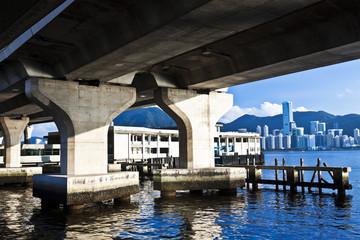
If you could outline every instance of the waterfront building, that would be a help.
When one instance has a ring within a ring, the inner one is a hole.
[[[296,140],[296,148],[299,149],[306,149],[307,147],[307,136],[303,135],[298,135],[300,136],[295,136]]]
[[[115,126],[109,127],[108,140],[108,147],[109,159],[121,162],[130,160],[139,161],[145,159],[154,158],[177,157],[179,156],[179,139],[178,130],[158,129],[153,129],[141,127],[132,127]],[[238,154],[239,155],[257,155],[261,153],[260,144],[261,137],[256,133],[223,132],[219,132],[215,132],[214,145],[215,156],[230,155]]]
[[[340,136],[335,136],[334,139],[334,147],[339,148],[341,147],[341,141]]]
[[[275,137],[272,135],[268,135],[266,138],[266,149],[269,150],[274,150],[275,148]]]
[[[315,149],[316,147],[315,135],[313,134],[309,135],[305,135],[307,139],[307,148],[310,149]]]
[[[262,133],[261,128],[261,127],[259,124],[256,128],[256,132],[260,135],[258,136],[262,136],[261,133]]]
[[[327,132],[328,130],[328,134],[330,134],[334,137],[335,136],[341,136],[343,132],[343,129],[328,129]]]
[[[262,150],[266,150],[266,139],[267,138],[263,137],[261,139],[261,148]]]
[[[283,149],[283,136],[280,132],[279,134],[275,136],[275,149],[281,149],[279,150]]]
[[[267,137],[269,134],[269,130],[267,125],[264,125],[263,130],[264,130],[263,133],[263,137]]]
[[[334,145],[333,142],[334,135],[330,134],[328,134],[325,136],[326,140],[326,147],[329,148],[330,148]]]
[[[310,124],[310,133],[312,134],[316,134],[317,131],[318,133],[318,127],[319,121],[311,121]]]
[[[324,134],[326,131],[326,123],[324,122],[319,122],[318,127],[318,131],[322,131]]]
[[[300,136],[304,135],[304,128],[302,127],[297,127],[293,129],[292,130],[292,135],[296,136]]]
[[[274,129],[273,131],[273,135],[276,136],[280,134],[280,130],[278,129]]]
[[[245,128],[241,128],[237,130],[239,131],[237,132],[242,133],[247,133],[247,129]]]
[[[290,149],[291,147],[291,136],[289,135],[284,135],[283,138],[283,145],[284,149]]]
[[[287,101],[282,103],[283,115],[283,127],[284,135],[291,135],[291,123],[294,122],[293,117],[292,103],[291,101]]]
[[[360,130],[357,128],[354,129],[354,134],[355,144],[359,144],[360,142]]]

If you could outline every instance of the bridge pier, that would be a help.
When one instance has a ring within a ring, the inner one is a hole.
[[[31,184],[33,180],[33,175],[42,173],[42,167],[22,167],[20,160],[21,156],[21,141],[22,135],[29,121],[29,118],[23,117],[20,119],[14,119],[7,117],[0,117],[0,125],[5,139],[4,143],[5,147],[4,156],[4,162],[5,168],[0,168],[0,183],[27,183]]]
[[[155,91],[155,101],[168,115],[172,117],[177,124],[179,131],[179,157],[180,169],[163,169],[155,171],[154,176],[154,189],[162,191],[166,195],[177,190],[191,190],[215,189],[224,190],[234,189],[245,186],[245,169],[239,168],[215,168],[214,153],[214,143],[215,125],[218,119],[229,110],[232,105],[232,95],[218,92],[200,93],[190,90],[163,88]]]
[[[103,85],[95,86],[81,85],[76,82],[41,79],[31,79],[26,82],[26,95],[46,111],[53,116],[60,133],[61,143],[61,174],[39,175],[34,176],[33,196],[40,198],[44,201],[57,202],[66,206],[97,202],[114,198],[123,198],[139,191],[139,181],[137,172],[120,172],[108,173],[107,146],[107,134],[109,125],[114,118],[133,104],[135,100],[136,93],[134,88],[111,85]]]

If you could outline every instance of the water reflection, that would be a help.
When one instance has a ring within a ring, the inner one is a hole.
[[[278,238],[296,239],[311,236],[319,238],[348,238],[359,237],[360,230],[359,207],[350,196],[341,203],[337,203],[336,196],[331,194],[318,195],[314,194],[302,194],[290,195],[286,192],[262,189],[256,192],[238,189],[237,196],[221,196],[215,191],[204,192],[202,196],[181,192],[174,198],[161,199],[159,192],[153,190],[152,181],[141,182],[141,190],[139,194],[133,195],[130,205],[116,206],[110,201],[86,207],[82,214],[68,214],[61,210],[42,211],[40,207],[40,200],[32,198],[32,188],[16,187],[6,187],[0,189],[1,196],[0,201],[0,239],[155,239],[201,239]]]

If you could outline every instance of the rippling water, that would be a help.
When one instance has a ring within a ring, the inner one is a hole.
[[[132,196],[130,205],[124,206],[114,206],[111,201],[86,207],[84,212],[80,214],[67,214],[60,210],[42,212],[40,206],[40,200],[32,197],[32,189],[24,187],[0,187],[0,239],[260,239],[307,239],[311,238],[320,239],[349,239],[360,238],[360,151],[340,151],[336,152],[269,153],[266,154],[266,165],[272,164],[275,157],[280,159],[285,157],[288,165],[298,165],[300,157],[304,158],[305,165],[316,165],[316,158],[320,157],[331,166],[351,166],[350,181],[354,189],[349,191],[345,201],[339,202],[331,189],[321,196],[314,193],[300,193],[294,196],[282,191],[277,192],[271,187],[262,185],[260,191],[254,192],[243,189],[238,189],[237,196],[229,197],[220,196],[214,191],[206,191],[202,196],[192,195],[186,192],[180,192],[174,199],[161,199],[159,191],[154,191],[152,181],[145,181],[141,183],[141,193]],[[264,173],[269,178],[272,173]]]

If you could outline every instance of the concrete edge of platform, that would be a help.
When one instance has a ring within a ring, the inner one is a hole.
[[[203,169],[166,169],[156,170],[154,173],[154,189],[162,191],[190,190],[217,189],[232,189],[244,187],[245,185],[246,170],[243,168],[205,168]]]
[[[42,167],[19,167],[15,168],[0,168],[0,183],[9,183],[7,184],[16,183],[32,183],[33,181],[33,176],[37,174],[42,174]]]
[[[44,201],[54,202],[67,205],[73,205],[98,202],[115,198],[119,198],[132,195],[139,192],[139,177],[137,172],[116,172],[118,173],[113,173],[89,175],[56,175],[52,174],[36,175],[34,177],[33,190],[33,196],[40,198]]]

